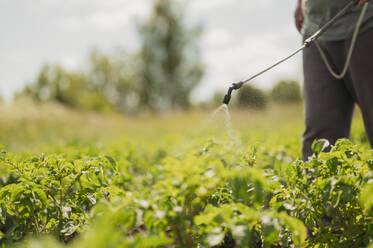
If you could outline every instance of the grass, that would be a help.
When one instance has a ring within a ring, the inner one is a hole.
[[[50,149],[52,147],[78,144],[106,144],[123,139],[139,141],[154,140],[161,142],[165,139],[179,140],[180,143],[187,143],[188,138],[208,135],[214,137],[226,134],[225,120],[223,113],[217,114],[214,118],[210,118],[212,110],[195,110],[187,112],[176,112],[156,115],[125,116],[114,114],[101,114],[77,111],[55,104],[38,104],[27,101],[21,101],[11,104],[0,104],[0,131],[0,144],[4,145],[7,150],[19,152],[27,150],[36,152]],[[284,105],[273,105],[264,110],[231,110],[233,128],[238,138],[257,143],[270,139],[278,140],[280,146],[282,139],[292,139],[300,146],[300,139],[303,129],[303,108],[302,104]],[[364,132],[363,124],[359,113],[357,113],[354,121],[352,135],[353,140],[368,145]]]

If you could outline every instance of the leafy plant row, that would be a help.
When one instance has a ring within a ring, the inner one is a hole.
[[[40,247],[97,247],[366,247],[372,242],[373,190],[372,170],[373,166],[373,155],[371,151],[365,151],[345,140],[339,141],[328,154],[322,152],[329,144],[322,140],[314,143],[313,149],[315,153],[308,162],[290,161],[285,151],[249,148],[238,151],[226,144],[209,141],[203,147],[176,155],[150,149],[142,152],[127,144],[100,150],[76,150],[61,154],[42,154],[38,156],[14,154],[3,151],[0,156],[0,243],[6,247],[16,245],[26,248],[35,243]]]

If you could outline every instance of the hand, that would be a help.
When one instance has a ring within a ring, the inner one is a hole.
[[[296,27],[299,32],[301,32],[302,27],[304,23],[304,16],[303,11],[302,0],[298,0],[298,2],[296,8],[294,18],[295,16],[295,21]],[[364,1],[371,1],[369,0],[361,0]]]
[[[360,2],[358,4],[359,7],[366,3],[372,1],[370,0],[360,0]]]

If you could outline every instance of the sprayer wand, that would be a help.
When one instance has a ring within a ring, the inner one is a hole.
[[[351,0],[347,5],[330,20],[310,37],[304,41],[303,45],[295,51],[288,56],[280,60],[274,64],[258,73],[251,77],[243,81],[237,82],[239,83],[234,83],[232,84],[224,98],[223,103],[224,104],[228,105],[231,99],[232,92],[239,89],[246,83],[254,79],[268,71],[288,60],[311,45],[313,43],[328,29],[342,16],[343,16],[353,7],[357,5],[360,1],[361,0]]]

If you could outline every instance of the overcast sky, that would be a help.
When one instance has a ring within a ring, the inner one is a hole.
[[[130,51],[135,51],[139,46],[136,28],[136,23],[146,17],[151,7],[151,0],[0,0],[0,94],[7,99],[11,98],[13,93],[23,88],[26,83],[34,79],[44,63],[59,63],[72,69],[81,67],[89,52],[94,48],[109,51],[117,47],[123,47]],[[204,28],[200,46],[203,60],[208,70],[201,85],[194,94],[194,98],[200,100],[206,99],[219,89],[225,90],[231,83],[249,76],[291,52],[300,45],[301,38],[293,26],[293,11],[296,0],[189,0],[188,15],[188,24],[201,23]],[[254,84],[267,89],[279,79],[301,79],[301,56],[298,56],[256,80]]]

